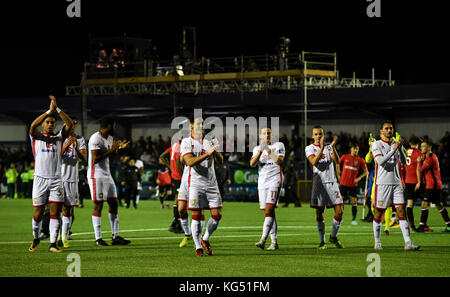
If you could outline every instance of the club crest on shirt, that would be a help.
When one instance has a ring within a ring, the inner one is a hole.
[[[57,187],[57,195],[58,197],[63,196],[63,188],[59,187],[58,189]]]

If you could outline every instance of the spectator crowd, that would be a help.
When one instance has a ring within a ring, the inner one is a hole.
[[[31,149],[31,147],[26,148],[30,144],[13,145],[0,145],[0,194],[2,198],[12,198],[31,197],[31,187],[33,178],[34,160]],[[145,137],[141,136],[121,153],[135,160],[141,160],[146,164],[157,164],[159,157],[171,144],[171,137],[163,138],[161,134],[156,137],[150,136]],[[301,167],[299,164],[304,161],[304,149],[305,145],[303,140],[298,134],[293,133],[290,138],[284,133],[279,140],[284,143],[286,150],[286,163],[290,162],[294,163],[298,176],[298,172]],[[442,179],[450,179],[450,132],[446,131],[443,137],[437,141],[434,141],[432,151],[439,159]],[[340,154],[349,153],[349,143],[354,142],[359,143],[360,151],[360,156],[365,156],[369,149],[368,143],[369,133],[363,132],[359,137],[342,131],[338,133],[338,141],[336,147]],[[249,164],[252,152],[252,148],[248,149],[249,138],[247,135],[246,142],[246,152],[224,152],[225,161],[233,163]],[[111,168],[116,168],[121,166],[120,156],[114,156],[111,160],[112,165]],[[334,134],[329,131],[326,134],[325,143],[331,143]],[[426,134],[420,138],[424,140],[430,140]],[[402,135],[405,139],[405,144],[411,136]],[[224,138],[224,148],[230,139]],[[307,137],[307,145],[313,140]],[[287,164],[282,168],[288,168]]]

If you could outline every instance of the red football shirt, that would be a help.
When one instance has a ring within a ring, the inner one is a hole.
[[[166,186],[171,184],[171,179],[170,175],[169,170],[161,171],[159,169],[158,173],[159,185],[162,186]]]
[[[417,158],[422,156],[422,154],[420,150],[416,148],[410,148],[406,150],[407,156],[405,167],[406,172],[405,177],[405,183],[410,184],[417,184],[418,180],[417,179],[416,168],[417,170]]]
[[[181,175],[176,164],[176,160],[181,158],[180,148],[180,144],[181,143],[177,142],[170,147],[166,149],[170,154],[170,161],[171,177],[175,180],[179,180],[181,179]]]
[[[357,156],[353,156],[350,154],[345,154],[340,157],[339,163],[342,164],[342,169],[340,183],[341,185],[349,187],[355,187],[358,185],[354,181],[357,177],[358,173],[360,169],[364,170],[368,168],[365,162],[361,157]]]
[[[442,184],[440,172],[439,162],[437,156],[434,154],[430,154],[426,156],[425,160],[422,161],[420,166],[419,169],[421,173],[423,172],[425,176],[426,184],[426,189],[434,189],[441,190],[442,188]]]

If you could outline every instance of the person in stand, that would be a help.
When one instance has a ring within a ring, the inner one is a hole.
[[[287,163],[284,167],[285,169],[284,174],[285,200],[285,204],[282,206],[287,208],[292,201],[296,207],[301,207],[301,203],[297,195],[297,181],[299,180],[298,173],[295,167],[294,158],[295,160],[295,155],[291,154],[288,159]]]
[[[130,208],[131,201],[133,202],[133,206],[136,210],[137,206],[137,199],[136,199],[138,188],[138,184],[141,180],[141,176],[140,171],[135,165],[135,159],[131,158],[128,163],[128,165],[124,172],[125,180],[125,190],[126,208]]]
[[[19,174],[16,168],[16,164],[15,163],[11,163],[10,166],[6,172],[7,186],[7,190],[6,197],[9,198],[14,198],[16,193],[16,185]]]

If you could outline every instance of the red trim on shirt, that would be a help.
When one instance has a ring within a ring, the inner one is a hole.
[[[34,159],[36,157],[35,144],[35,137],[33,137],[32,140],[32,147]],[[36,168],[36,163],[35,166]]]
[[[102,137],[106,139],[107,137],[107,135],[104,135],[99,129],[98,131]]]

